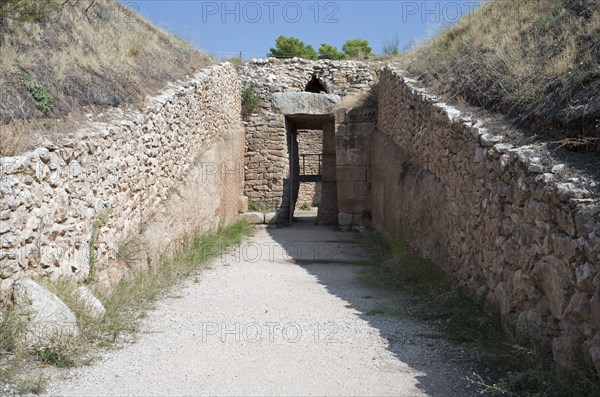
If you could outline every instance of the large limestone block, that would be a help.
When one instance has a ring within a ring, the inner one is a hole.
[[[263,224],[265,221],[265,217],[263,213],[261,212],[245,212],[247,213],[240,214],[241,219],[245,220],[251,224]]]
[[[370,209],[370,192],[369,183],[365,182],[337,182],[338,211],[353,214],[361,213]]]
[[[306,92],[279,92],[273,94],[273,107],[275,111],[284,115],[302,114],[311,115],[324,115],[333,114],[336,106],[340,99],[339,95],[331,94],[322,94]]]
[[[364,123],[361,122],[357,123],[348,123],[346,128],[345,134],[349,136],[371,136],[374,132],[376,127],[376,123]]]
[[[249,201],[247,196],[241,196],[239,197],[238,208],[238,212],[240,213],[244,213],[248,211],[248,205]]]
[[[353,221],[353,215],[348,213],[339,213],[338,216],[338,224],[341,226],[347,226],[352,225]]]
[[[369,167],[361,165],[359,166],[345,165],[337,166],[337,180],[340,182],[368,182],[368,175]]]
[[[568,265],[555,257],[550,257],[545,260],[537,263],[533,271],[534,276],[538,281],[540,289],[543,291],[547,299],[552,313],[555,318],[561,320],[563,316],[563,312],[567,304],[567,294],[569,287],[569,283],[570,273]]]
[[[23,279],[16,282],[13,293],[13,298],[16,305],[22,311],[27,314],[28,324],[25,331],[25,341],[30,344],[33,344],[56,337],[75,336],[79,335],[79,330],[76,317],[70,309],[55,295],[31,279]]]

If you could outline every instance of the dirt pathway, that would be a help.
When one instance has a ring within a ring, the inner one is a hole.
[[[361,267],[351,263],[366,256],[364,249],[354,242],[355,234],[316,226],[306,222],[290,228],[259,230],[253,238],[216,260],[210,269],[202,272],[197,283],[190,281],[168,298],[157,304],[157,309],[149,314],[138,341],[119,350],[106,352],[93,366],[72,370],[65,379],[54,380],[49,386],[49,395],[95,396],[122,395],[326,395],[465,396],[476,394],[474,388],[464,379],[470,372],[470,364],[461,348],[446,341],[438,332],[423,325],[388,315],[379,308],[388,303],[384,295],[366,287],[356,279]]]

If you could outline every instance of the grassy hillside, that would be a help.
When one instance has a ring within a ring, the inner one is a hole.
[[[32,136],[65,132],[80,120],[82,114],[99,112],[108,107],[139,104],[145,95],[156,93],[168,82],[184,77],[211,63],[210,57],[196,50],[182,40],[152,25],[115,0],[0,0],[0,16],[4,16],[0,22],[0,87],[0,154],[13,154],[33,144]],[[19,7],[10,8],[16,1]],[[33,11],[29,5],[35,4]]]
[[[586,142],[596,147],[600,133],[600,0],[491,0],[420,47],[402,55],[400,60],[402,66],[439,92],[458,100],[481,106],[508,114],[521,124],[529,127],[536,133],[551,134],[561,138],[571,137],[573,142]]]

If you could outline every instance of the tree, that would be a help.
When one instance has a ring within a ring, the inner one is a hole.
[[[343,52],[347,55],[352,58],[366,58],[371,55],[372,50],[369,46],[368,40],[360,39],[354,39],[352,40],[347,40],[344,44],[342,48]]]
[[[306,59],[317,60],[317,53],[311,45],[307,45],[295,37],[286,37],[282,35],[276,39],[276,47],[270,49],[270,53],[266,56],[279,57],[298,57]]]
[[[347,55],[341,52],[338,52],[337,47],[329,45],[325,43],[324,43],[320,45],[319,50],[319,59],[328,59],[335,60],[346,59]]]

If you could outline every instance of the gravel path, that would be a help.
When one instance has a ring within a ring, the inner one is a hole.
[[[72,370],[62,379],[55,379],[49,384],[48,395],[90,396],[143,395],[326,395],[469,396],[476,392],[463,377],[470,374],[471,364],[460,347],[449,343],[434,329],[386,314],[382,307],[389,307],[390,298],[359,283],[356,276],[361,267],[351,262],[366,257],[365,249],[354,242],[355,235],[303,222],[290,228],[260,229],[251,239],[218,259],[198,277],[199,282],[188,281],[170,297],[158,302],[157,307],[146,319],[138,341],[121,349],[104,353],[92,366]]]

